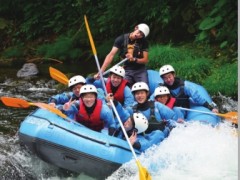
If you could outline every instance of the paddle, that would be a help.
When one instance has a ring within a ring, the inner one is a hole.
[[[238,124],[238,113],[236,112],[230,112],[223,114],[219,113],[207,112],[198,110],[190,109],[181,107],[177,107],[182,110],[183,110],[196,112],[208,114],[215,115],[223,117],[227,120],[235,124]]]
[[[134,150],[131,144],[127,134],[122,123],[118,114],[115,106],[112,100],[110,100],[111,105],[113,109],[119,123],[121,127],[125,137],[128,143],[132,153],[135,159],[139,170],[139,174],[140,180],[151,180],[151,176],[147,170],[147,169],[142,166],[139,160],[138,160]],[[84,17],[85,23],[89,38],[91,46],[95,59],[98,69],[100,76],[100,80],[101,78],[102,85],[106,94],[107,94],[107,92],[103,77],[103,75],[100,68],[99,61],[98,61],[96,49],[94,44],[93,40],[88,23],[86,15]]]
[[[126,58],[122,60],[118,63],[113,66],[118,66],[128,60],[127,58]],[[102,74],[105,75],[109,73],[111,68],[109,69]]]
[[[68,117],[59,110],[53,107],[48,104],[43,103],[39,102],[29,102],[23,99],[18,98],[6,97],[1,97],[1,101],[7,106],[18,108],[27,108],[31,106],[36,106],[40,108],[45,109],[51,112],[56,114],[65,119]]]
[[[68,82],[69,80],[66,75],[61,72],[58,70],[52,67],[49,67],[50,76],[54,79],[61,83],[65,85],[68,85]]]
[[[67,85],[69,80],[66,75],[61,72],[58,70],[52,67],[49,67],[50,76],[54,79],[61,83],[65,85]],[[119,65],[123,63],[127,60],[129,59],[126,58],[124,59],[115,65],[113,66],[115,66]],[[106,71],[102,74],[104,75],[108,74],[110,71],[110,69]]]

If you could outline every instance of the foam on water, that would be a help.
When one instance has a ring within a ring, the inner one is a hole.
[[[39,87],[41,88],[37,87],[32,87],[28,89],[27,90],[27,91],[36,92],[34,91],[47,92],[55,92],[56,90],[57,89],[53,89],[46,87]]]
[[[196,123],[192,124],[188,124],[187,127],[181,126],[174,129],[166,140],[159,145],[151,148],[139,157],[142,166],[146,167],[153,179],[170,180],[188,179],[201,180],[214,180],[229,179],[233,180],[238,179],[238,137],[233,133],[234,129],[227,123],[223,123],[217,128],[213,128],[209,126]],[[111,176],[107,178],[108,180],[123,179],[138,179],[138,169],[134,160],[124,165]]]

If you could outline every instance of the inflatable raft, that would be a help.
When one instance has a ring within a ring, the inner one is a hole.
[[[189,122],[196,121],[198,121],[216,126],[219,123],[220,119],[218,116],[210,114],[207,114],[196,112],[197,111],[211,112],[210,110],[202,106],[200,106],[197,104],[190,98],[190,110],[192,109],[196,111],[192,112],[194,111],[188,111],[185,120]],[[163,81],[162,79],[159,75],[159,72],[154,70],[147,70],[148,76],[149,86],[149,90],[150,94],[153,94],[156,87],[157,88],[161,82],[163,85]],[[212,100],[205,88],[195,83],[187,81],[184,82],[187,83],[191,85],[191,87],[195,87],[204,98],[210,103],[212,102]],[[92,83],[98,88],[100,88],[102,87],[101,82],[100,80],[97,80]],[[87,83],[91,83],[90,81]]]
[[[90,129],[70,119],[64,119],[46,110],[38,109],[27,116],[21,124],[19,132],[19,136],[20,142],[28,148],[40,158],[45,161],[58,167],[79,173],[83,172],[98,179],[104,179],[116,170],[123,164],[129,161],[133,158],[132,153],[127,142],[118,138],[110,136],[106,133],[102,133],[90,130]],[[195,112],[189,112],[185,121],[200,121],[214,126],[219,123],[219,119],[217,116],[213,115]],[[163,82],[156,71],[149,70],[148,72],[150,92],[153,93],[155,88],[161,83]],[[211,99],[207,92],[201,85],[193,84],[210,103]],[[197,106],[192,100],[191,105],[191,109],[209,112],[211,111],[202,106]],[[136,150],[136,154],[139,156],[140,152]]]
[[[211,114],[207,114],[199,112],[195,112],[198,111],[211,112],[210,110],[202,106],[197,105],[190,97],[190,110],[196,110],[194,111],[188,111],[185,120],[189,122],[197,121],[215,126],[220,122],[220,118],[218,116]],[[159,72],[152,70],[148,70],[148,74],[149,86],[150,94],[153,94],[156,87],[158,87],[160,83],[163,83],[163,81],[161,77],[159,76]],[[195,83],[187,81],[184,82],[187,83],[191,85],[191,87],[195,87],[201,95],[201,96],[205,98],[207,102],[211,103],[212,101],[212,100],[205,88]]]
[[[56,166],[75,172],[80,173],[82,172],[98,179],[104,179],[125,163],[129,161],[133,158],[132,153],[127,142],[121,139],[107,135],[107,133],[100,133],[92,130],[72,120],[66,120],[46,110],[38,109],[27,116],[20,126],[19,135],[20,143],[26,146],[41,159]],[[140,152],[136,150],[136,155]]]

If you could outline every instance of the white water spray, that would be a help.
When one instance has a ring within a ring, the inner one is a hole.
[[[141,155],[140,160],[143,166],[147,168],[151,175],[153,180],[177,180],[181,179],[190,180],[219,180],[223,179],[234,180],[238,180],[238,138],[233,132],[235,129],[231,127],[228,123],[223,123],[217,128],[212,128],[211,126],[203,125],[198,123],[188,124],[188,127],[180,126],[174,129],[166,140],[159,145],[151,148],[143,154]],[[138,170],[135,161],[132,161],[124,165],[111,176],[107,180],[119,180],[134,179],[138,180]]]

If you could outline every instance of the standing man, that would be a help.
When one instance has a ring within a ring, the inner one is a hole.
[[[114,57],[118,51],[119,49],[119,55],[121,59],[128,58],[128,59],[129,60],[124,63],[124,68],[126,72],[125,77],[126,80],[128,80],[130,87],[136,82],[140,82],[138,81],[144,82],[148,84],[148,80],[146,66],[145,66],[148,62],[148,43],[146,39],[150,31],[148,25],[141,23],[143,24],[140,24],[135,27],[133,32],[124,34],[116,38],[113,46],[112,49],[106,57],[103,64],[101,68],[101,70],[103,73],[106,69],[111,63]],[[99,78],[99,73],[98,73],[94,76],[95,80]]]

